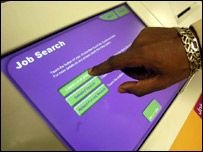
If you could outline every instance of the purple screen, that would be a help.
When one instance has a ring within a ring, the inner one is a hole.
[[[86,70],[106,60],[113,55],[126,51],[130,46],[139,33],[145,26],[126,4],[124,4],[61,31],[16,52],[6,56],[1,61],[2,65],[1,68],[4,73],[24,97],[37,112],[66,147],[70,150],[137,150],[142,144],[173,100],[180,89],[179,83],[164,90],[149,94],[143,97],[137,97],[131,94],[120,94],[117,90],[118,86],[124,82],[133,80],[118,70],[107,74],[96,77],[91,77],[85,73]]]

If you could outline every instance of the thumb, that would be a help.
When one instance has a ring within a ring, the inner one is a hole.
[[[142,80],[135,82],[137,81],[132,81],[126,82],[120,85],[118,89],[119,92],[122,93],[130,93],[135,95],[139,97],[140,97],[153,92],[156,91],[163,89],[164,89],[163,84],[158,77],[153,77],[151,78]]]

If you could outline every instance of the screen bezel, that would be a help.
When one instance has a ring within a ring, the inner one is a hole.
[[[127,2],[124,2],[120,4],[112,7],[108,9],[107,9],[102,12],[97,13],[89,17],[85,18],[80,21],[77,22],[70,25],[68,25],[51,33],[47,35],[35,40],[31,42],[21,46],[8,52],[3,54],[2,56],[1,54],[1,59],[12,54],[17,52],[30,46],[41,41],[46,39],[47,38],[59,33],[62,32],[67,29],[78,25],[83,22],[90,20],[95,17],[99,15],[107,12],[112,9],[116,8],[123,5],[127,5],[131,10],[133,13],[140,21],[141,22],[147,27],[148,27],[146,23],[137,15]]]

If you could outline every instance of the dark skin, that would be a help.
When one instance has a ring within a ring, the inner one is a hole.
[[[130,93],[140,97],[153,92],[167,88],[172,85],[183,80],[188,77],[190,72],[189,63],[183,45],[179,36],[177,32],[174,28],[167,28],[149,27],[142,30],[129,49],[125,52],[111,57],[104,62],[88,70],[88,73],[93,76],[100,75],[111,72],[115,70],[121,70],[127,75],[140,81],[134,81],[126,82],[120,85],[117,92],[124,93]]]

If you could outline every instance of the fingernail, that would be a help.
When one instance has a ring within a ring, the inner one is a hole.
[[[91,69],[88,69],[88,73],[91,74],[92,74],[93,70],[93,68],[89,68]]]
[[[122,88],[118,88],[118,92],[121,93],[126,93],[126,90]]]

